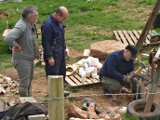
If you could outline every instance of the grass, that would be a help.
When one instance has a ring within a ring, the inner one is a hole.
[[[67,46],[71,49],[78,50],[76,51],[82,52],[85,48],[89,48],[91,43],[99,41],[108,40],[114,39],[112,33],[113,30],[123,29],[127,30],[138,29],[143,29],[148,17],[156,2],[155,0],[76,0],[76,2],[72,0],[45,0],[31,0],[24,0],[23,2],[19,3],[10,2],[6,2],[0,3],[0,12],[4,12],[8,14],[8,17],[0,17],[0,72],[3,72],[7,67],[11,67],[11,56],[8,51],[8,46],[4,42],[2,36],[1,36],[5,28],[13,28],[16,23],[20,17],[20,12],[23,7],[27,5],[33,5],[38,7],[39,15],[39,21],[37,26],[40,29],[42,23],[49,15],[55,11],[58,6],[62,5],[66,6],[69,10],[70,14],[68,19],[65,24],[66,24],[66,40]],[[39,38],[39,44],[41,44],[41,38]]]
[[[5,44],[1,35],[6,28],[13,28],[15,24],[20,18],[20,12],[23,7],[27,5],[33,5],[38,7],[39,15],[39,21],[37,26],[40,29],[42,23],[49,15],[55,11],[57,7],[62,5],[67,7],[70,13],[69,17],[65,24],[66,24],[66,40],[67,46],[71,49],[78,50],[76,51],[82,52],[85,48],[89,48],[90,44],[94,42],[112,39],[114,39],[112,33],[113,30],[123,29],[127,30],[138,29],[143,29],[148,17],[156,2],[155,0],[75,0],[77,1],[69,0],[31,0],[24,0],[21,3],[7,2],[0,3],[0,12],[4,12],[8,14],[8,17],[0,16],[0,72],[4,72],[5,68],[11,67],[11,56],[8,51],[8,46]],[[41,38],[39,38],[39,44],[41,44]]]
[[[135,116],[128,115],[124,115],[122,119],[123,120],[139,120],[139,118]]]

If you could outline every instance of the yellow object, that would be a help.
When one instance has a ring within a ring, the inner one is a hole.
[[[142,67],[141,66],[137,68],[134,73],[137,74],[141,72],[142,71]]]

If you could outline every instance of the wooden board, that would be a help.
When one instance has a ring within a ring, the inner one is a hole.
[[[122,43],[127,45],[128,43],[128,42],[125,36],[121,30],[119,30],[116,32],[120,35]]]
[[[150,42],[151,37],[151,33],[150,32],[147,36],[146,41],[145,39],[145,43],[149,44]],[[141,35],[142,31],[140,30],[138,30],[139,35]]]
[[[137,43],[137,39],[134,35],[132,31],[128,31],[128,35],[129,34],[131,38],[135,45]]]
[[[76,85],[67,75],[65,79],[65,80],[68,84],[72,86],[76,86]]]
[[[72,75],[66,76],[65,80],[69,85],[69,86],[73,87],[84,86],[94,84],[100,83],[100,80],[95,78],[89,77],[90,78],[85,78],[87,79],[83,82],[82,78],[77,74],[77,73]]]
[[[131,45],[136,45],[136,43],[137,43],[142,32],[142,30],[129,30],[131,31],[123,30],[116,30],[118,31],[113,31],[113,34],[116,39],[117,40],[121,42],[126,45],[130,44]],[[148,35],[147,36],[146,41],[145,39],[144,45],[145,45],[148,44],[146,45],[150,44],[151,37],[151,33],[152,35],[154,33],[155,35],[155,31],[150,31]]]
[[[125,36],[127,41],[128,41],[129,44],[134,45],[134,43],[126,30],[124,30],[122,31]]]

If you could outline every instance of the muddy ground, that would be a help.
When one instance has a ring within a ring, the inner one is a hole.
[[[97,94],[102,94],[103,92],[102,86],[100,84],[96,84],[96,85],[81,87],[73,88],[69,87],[65,87],[65,90],[69,90],[71,94],[69,95],[72,96],[81,96],[82,97],[78,97],[70,99],[65,99],[65,105],[68,106],[68,104],[73,104],[81,108],[84,100],[89,97],[86,95],[90,95]],[[34,79],[32,83],[33,88],[33,97],[35,97],[38,102],[43,103],[46,105],[47,105],[47,100],[46,102],[45,98],[47,95],[47,82],[45,78],[44,68],[42,67],[40,72],[37,68],[35,70]],[[97,108],[102,111],[105,111],[108,107],[123,106],[127,106],[128,103],[132,101],[132,97],[130,96],[117,96],[116,100],[112,101],[108,96],[93,96],[88,98],[90,98],[95,99],[97,104]],[[2,74],[3,74],[6,76],[10,77],[15,80],[18,81],[18,76],[16,70],[13,68],[8,68],[4,70]],[[1,95],[1,98],[6,100],[4,101],[10,101],[17,100],[19,96],[17,95],[19,94],[13,94],[12,93],[5,95]],[[160,94],[157,94],[155,100],[156,102],[160,103]],[[76,55],[72,53],[75,60],[76,57],[77,59],[77,56]],[[80,95],[85,95],[87,96],[85,97],[83,97]],[[81,55],[80,53],[79,56]]]

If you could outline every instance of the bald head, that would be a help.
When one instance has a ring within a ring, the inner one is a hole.
[[[60,6],[57,10],[55,14],[54,15],[54,16],[58,23],[59,21],[60,23],[65,21],[67,18],[69,14],[69,13],[66,7],[62,6]]]

